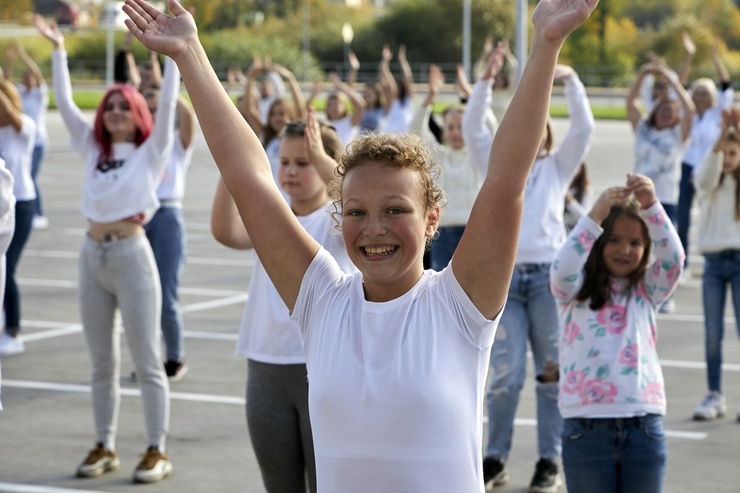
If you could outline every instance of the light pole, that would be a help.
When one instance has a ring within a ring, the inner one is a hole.
[[[352,39],[353,41],[354,33],[352,26],[348,23],[344,23],[344,24],[341,30],[341,34],[343,42],[344,63],[343,63],[345,79],[347,78],[347,74],[349,70],[349,55]]]
[[[464,0],[463,7],[463,39],[462,46],[463,50],[462,57],[464,70],[468,77],[471,77],[471,0]]]
[[[516,40],[516,57],[519,62],[517,68],[515,83],[519,81],[523,69],[527,58],[528,28],[528,5],[527,0],[517,0]]]
[[[106,23],[106,87],[110,87],[113,83],[114,71],[114,38],[113,34],[115,14],[115,5],[111,0],[107,0],[105,8],[106,16],[105,15]]]

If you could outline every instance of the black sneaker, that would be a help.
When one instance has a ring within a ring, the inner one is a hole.
[[[559,473],[557,464],[553,460],[547,459],[540,459],[536,465],[535,472],[530,485],[529,492],[532,493],[553,493],[557,492],[562,484],[562,479]]]
[[[483,469],[484,485],[486,488],[490,486],[500,486],[506,484],[509,478],[508,471],[505,462],[502,460],[490,457],[486,457],[483,462]]]
[[[177,382],[181,380],[185,375],[188,371],[188,368],[184,361],[185,360],[176,361],[172,360],[168,360],[164,365],[165,371],[169,381],[172,382]]]

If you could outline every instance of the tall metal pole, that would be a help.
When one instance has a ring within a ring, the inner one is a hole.
[[[106,87],[110,87],[113,83],[114,73],[114,39],[113,32],[115,13],[115,4],[110,0],[108,0],[106,4],[106,27],[107,31],[106,42]]]
[[[308,0],[303,0],[303,57],[302,80],[307,82],[310,63],[310,13]]]
[[[516,75],[516,82],[520,81],[519,80],[527,58],[528,50],[528,31],[529,13],[527,0],[517,0],[516,40],[515,51],[518,64]]]
[[[463,27],[462,56],[464,70],[468,77],[471,77],[471,0],[464,0],[463,5]]]

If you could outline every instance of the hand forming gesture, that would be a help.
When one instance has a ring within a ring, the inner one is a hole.
[[[535,27],[535,32],[545,41],[561,45],[567,36],[584,22],[595,8],[599,0],[540,0],[532,16],[532,21]]]
[[[38,32],[54,44],[55,49],[63,48],[64,44],[64,37],[63,35],[55,23],[47,23],[45,19],[39,14],[35,14],[32,21]]]
[[[630,190],[626,187],[618,186],[606,189],[597,199],[588,215],[592,220],[598,224],[600,224],[605,220],[613,206],[619,204],[624,203],[630,195]]]
[[[175,59],[188,51],[190,43],[198,43],[197,36],[197,28],[191,14],[175,0],[168,0],[168,7],[175,17],[166,14],[149,4],[144,0],[127,0],[122,9],[130,17],[125,22],[127,27],[142,44],[149,49],[160,53]]]
[[[653,205],[657,200],[654,185],[651,179],[641,174],[634,174],[628,173],[626,186],[630,193],[632,193],[642,209],[645,209]]]

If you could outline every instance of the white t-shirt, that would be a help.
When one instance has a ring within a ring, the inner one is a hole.
[[[49,103],[48,87],[46,83],[42,82],[39,86],[27,90],[23,84],[17,86],[21,97],[23,112],[32,118],[36,125],[35,146],[40,146],[48,144],[48,135],[46,127],[46,115]]]
[[[178,135],[175,135],[172,151],[157,191],[157,195],[160,201],[164,200],[175,201],[181,201],[185,195],[186,175],[191,163],[194,146],[191,144],[189,148],[185,149],[183,145],[182,140]]]
[[[6,169],[4,161],[0,158],[0,300],[4,297],[6,265],[5,253],[11,241],[14,232],[15,218],[15,199],[13,193],[13,175]],[[0,410],[2,410],[2,404],[0,401]],[[3,381],[0,374],[0,382]]]
[[[0,158],[4,159],[7,168],[13,176],[15,182],[13,191],[17,201],[28,201],[37,198],[31,174],[32,156],[36,132],[36,126],[32,119],[26,114],[21,114],[21,128],[18,132],[11,124],[0,127]]]
[[[328,121],[335,129],[343,147],[346,147],[359,133],[359,126],[352,125],[352,118],[350,114],[340,119]]]
[[[275,364],[301,364],[305,363],[299,330],[295,322],[291,318],[286,306],[267,274],[257,255],[254,255],[254,263],[252,271],[248,298],[241,321],[236,348],[236,354],[259,362]],[[297,216],[298,220],[307,232],[330,253],[344,272],[350,273],[357,271],[349,258],[340,233],[335,227],[330,212],[331,205],[327,205],[306,216]]]
[[[403,101],[396,98],[391,104],[385,119],[383,131],[389,133],[406,133],[408,130],[414,114],[412,104],[412,98],[405,98]]]
[[[321,248],[305,274],[292,316],[301,329],[309,381],[309,401],[315,450],[318,488],[323,493],[407,493],[450,492],[483,493],[482,462],[482,404],[491,348],[500,316],[493,321],[485,319],[465,293],[449,267],[440,272],[428,270],[407,293],[389,302],[377,303],[365,301],[361,273],[344,275],[328,253]]]

